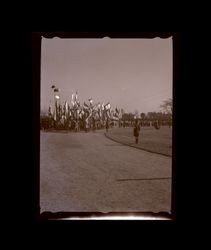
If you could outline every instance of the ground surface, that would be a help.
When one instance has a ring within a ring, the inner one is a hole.
[[[41,132],[40,165],[40,202],[41,212],[47,211],[56,212],[62,211],[75,212],[94,212],[98,211],[103,212],[151,212],[170,211],[171,197],[171,157],[156,154],[120,144],[109,139],[104,135],[105,131],[99,131],[86,133],[82,132],[74,133],[65,133]]]
[[[133,136],[133,130],[130,126],[130,128],[116,128],[109,131],[108,136],[110,138],[115,140],[116,141],[124,143],[136,147],[153,152],[159,153],[168,156],[172,156],[172,129],[167,126],[164,126],[159,129],[158,130],[153,127],[142,127],[140,131],[139,140],[138,144],[135,144],[135,139]]]

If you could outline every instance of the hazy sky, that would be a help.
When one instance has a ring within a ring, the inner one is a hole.
[[[122,108],[127,112],[133,112],[136,110],[143,112],[160,111],[159,105],[165,100],[172,97],[172,83],[173,79],[172,72],[173,67],[172,56],[172,38],[164,39],[159,38],[149,39],[112,39],[108,38],[98,39],[64,39],[56,38],[50,39],[42,38],[41,61],[41,110],[48,108],[51,99],[53,103],[53,92],[50,86],[54,85],[60,89],[60,97],[62,102],[66,100],[70,102],[72,91],[78,91],[79,99],[83,104],[84,100],[87,104],[89,98],[93,98],[94,102],[110,102],[112,107],[117,107]]]

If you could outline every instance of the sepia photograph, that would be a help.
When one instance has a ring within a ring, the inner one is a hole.
[[[171,217],[172,191],[172,138],[173,116],[173,37],[163,38],[113,38],[109,37],[97,38],[61,38],[57,37],[49,38],[43,36],[41,40],[40,115],[40,213],[56,213],[60,212],[113,214],[165,213]]]

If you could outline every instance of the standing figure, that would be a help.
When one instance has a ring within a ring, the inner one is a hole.
[[[140,127],[136,121],[133,132],[133,134],[135,138],[135,143],[138,144],[139,135]]]
[[[109,123],[107,118],[106,123],[106,132],[108,132],[109,127]]]

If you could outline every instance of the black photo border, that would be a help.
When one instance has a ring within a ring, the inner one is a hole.
[[[167,221],[175,221],[177,218],[177,189],[176,185],[178,165],[176,164],[177,154],[177,103],[176,99],[178,87],[181,83],[180,73],[181,51],[181,36],[180,32],[59,32],[61,31],[53,32],[46,31],[48,32],[30,32],[31,68],[32,92],[32,133],[33,149],[32,156],[33,194],[32,216],[36,221],[63,219],[74,218],[72,217],[88,218],[92,219],[93,216],[99,219],[102,217],[108,217],[119,216],[123,218],[131,215],[135,217],[146,216],[167,219]],[[42,37],[49,38],[57,37],[62,38],[101,38],[105,37],[116,38],[152,38],[159,37],[164,39],[167,38],[172,37],[173,41],[173,132],[172,174],[171,210],[171,214],[163,213],[151,214],[153,213],[111,213],[105,214],[97,212],[90,213],[80,212],[60,212],[56,213],[46,212],[40,214],[40,200],[39,196],[40,192],[40,86],[41,64],[41,41]]]

